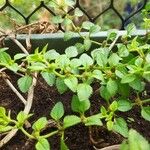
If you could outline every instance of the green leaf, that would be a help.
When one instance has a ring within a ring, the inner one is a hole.
[[[128,74],[124,76],[123,77],[121,81],[121,83],[128,83],[133,82],[136,78],[137,77],[133,74]]]
[[[88,38],[87,37],[84,41],[84,47],[87,52],[90,48],[91,48],[92,44],[91,40]]]
[[[69,150],[69,149],[65,143],[64,140],[61,139],[60,148],[60,150]]]
[[[71,7],[73,7],[75,5],[75,1],[73,0],[65,0],[65,4]]]
[[[70,116],[66,116],[63,121],[63,127],[66,128],[73,126],[80,123],[81,121],[81,120],[78,116],[72,115],[68,115]]]
[[[62,117],[64,114],[64,108],[62,103],[60,102],[58,102],[53,108],[51,111],[50,115],[53,119],[57,121],[62,118]]]
[[[82,65],[82,63],[80,59],[75,58],[71,60],[70,63],[71,68],[76,68]]]
[[[130,35],[134,33],[136,29],[136,27],[134,23],[130,23],[127,27],[127,35]]]
[[[60,68],[64,68],[70,64],[70,59],[66,56],[68,55],[62,54],[64,55],[61,55],[57,58],[55,62]]]
[[[70,89],[74,92],[76,92],[78,83],[78,79],[76,77],[72,76],[69,77],[65,79],[64,78],[64,82],[68,87]]]
[[[119,99],[118,104],[118,110],[124,112],[128,111],[132,109],[132,105],[131,101],[130,101],[127,99]]]
[[[28,118],[32,116],[32,114],[29,115],[25,113],[23,111],[19,112],[19,114],[17,115],[18,127],[24,126],[23,125]]]
[[[149,63],[150,63],[150,54],[149,52],[146,56],[146,62]]]
[[[61,55],[55,51],[57,50],[50,50],[46,52],[44,56],[46,58],[44,59],[51,60],[55,60],[57,58],[59,58],[57,57]]]
[[[109,80],[110,81],[108,81],[106,86],[107,90],[110,94],[111,97],[115,96],[116,92],[117,94],[118,89],[118,85],[116,81],[111,79],[110,77]]]
[[[143,82],[138,78],[135,79],[135,80],[129,83],[130,87],[131,87],[136,90],[140,92],[142,92],[143,91],[145,87],[145,83]]]
[[[28,55],[23,53],[19,53],[14,56],[14,60],[18,60],[23,58],[27,56]]]
[[[150,149],[150,145],[146,139],[144,139],[144,137],[139,134],[139,133],[132,129],[129,131],[129,136],[128,140],[129,146],[129,150],[149,150]]]
[[[33,62],[35,63],[31,63],[33,64],[27,68],[30,69],[32,71],[41,71],[46,69],[47,67],[44,63],[38,62]]]
[[[92,74],[92,78],[93,77],[101,81],[104,81],[104,77],[102,71],[98,70],[94,70]]]
[[[0,55],[0,61],[1,63],[8,64],[9,65],[12,61],[10,55],[5,52],[1,52]]]
[[[71,107],[74,112],[83,113],[89,109],[90,107],[90,101],[89,100],[81,101],[79,100],[78,96],[74,95],[72,99],[71,106]]]
[[[142,107],[141,114],[144,119],[150,121],[150,106],[146,106],[148,107]]]
[[[37,141],[35,148],[36,146],[36,150],[50,150],[50,146],[48,140],[46,139],[42,138],[38,140],[38,143]]]
[[[20,68],[18,64],[16,63],[11,64],[13,65],[7,66],[7,68],[16,73]]]
[[[54,24],[58,24],[63,22],[63,20],[62,16],[58,15],[59,16],[54,16],[52,17],[52,21]]]
[[[93,65],[93,63],[94,63],[92,58],[86,54],[82,54],[80,57],[80,61],[81,60],[83,66],[85,67]]]
[[[86,83],[81,83],[79,84],[78,85],[77,90],[77,94],[80,101],[88,100],[93,91],[92,87]]]
[[[111,96],[108,90],[105,86],[101,86],[100,90],[100,94],[102,98],[103,98],[107,101],[109,101],[111,97]]]
[[[66,26],[70,25],[72,22],[72,18],[70,16],[70,19],[68,15],[64,18],[63,23],[63,25]],[[67,32],[69,32],[68,30]]]
[[[85,123],[85,126],[92,126],[96,125],[97,126],[102,126],[103,125],[100,119],[100,116],[98,115],[94,115],[86,118],[87,119]]]
[[[117,35],[118,30],[114,29],[110,29],[112,30],[109,30],[107,36],[107,40],[109,40],[114,41]]]
[[[117,101],[113,101],[111,105],[109,107],[110,110],[114,112],[118,109],[118,105]]]
[[[79,17],[83,16],[83,12],[78,8],[76,8],[75,11],[74,15],[78,17]]]
[[[32,77],[28,75],[24,75],[26,76],[21,77],[17,82],[19,89],[24,93],[26,93],[28,91],[32,84]]]
[[[85,21],[84,23],[83,21],[82,27],[83,29],[90,30],[91,27],[95,25],[91,22],[87,21]]]
[[[6,116],[6,111],[4,107],[0,107],[0,118],[2,118]]]
[[[47,117],[43,117],[39,118],[32,126],[32,129],[36,131],[41,131],[44,127],[45,129],[45,125],[46,126],[48,122],[46,118]]]
[[[64,82],[64,79],[61,78],[57,78],[56,81],[56,86],[58,90],[59,93],[62,94],[68,90],[68,88]]]
[[[64,33],[64,41],[67,41],[74,37],[75,33],[71,31],[68,31]]]
[[[75,46],[72,46],[68,47],[65,51],[66,55],[70,58],[72,57],[76,57],[78,54],[77,48]]]
[[[120,60],[122,60],[121,57],[120,57],[115,53],[114,53],[109,57],[108,61],[111,67],[112,66],[117,66],[118,65]]]
[[[0,133],[7,132],[13,129],[15,127],[11,126],[8,126],[0,125]]]
[[[116,120],[115,118],[114,127],[113,125],[113,130],[117,132],[125,137],[128,137],[128,129],[126,121],[122,118],[117,118]]]
[[[90,34],[99,32],[101,28],[99,25],[93,25],[90,29],[90,31],[89,29]]]
[[[55,78],[56,80],[55,74],[47,72],[41,72],[41,74],[42,76],[49,86],[53,86],[55,83]]]
[[[122,44],[119,44],[117,45],[118,49],[118,53],[120,57],[127,57],[129,54],[129,52],[126,46]]]
[[[77,47],[78,53],[78,54],[82,54],[85,50],[85,48],[84,44],[78,43],[76,43],[75,46]]]
[[[107,121],[106,126],[107,124],[107,128],[110,132],[113,128],[114,122],[110,120],[111,121]]]

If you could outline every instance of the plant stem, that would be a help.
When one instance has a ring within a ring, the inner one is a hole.
[[[25,135],[31,139],[35,139],[35,137],[27,132],[22,126],[20,129]]]
[[[150,102],[150,99],[145,99],[147,100],[142,100],[143,105],[145,103],[146,103]]]
[[[60,130],[55,130],[57,131],[54,131],[48,134],[41,136],[39,137],[44,138],[48,138],[58,133],[59,131]]]

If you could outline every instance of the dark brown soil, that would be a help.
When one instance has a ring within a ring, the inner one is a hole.
[[[70,149],[71,150],[94,150],[93,146],[99,147],[99,148],[103,147],[107,145],[111,145],[120,143],[123,139],[121,136],[115,133],[109,132],[104,128],[100,127],[94,127],[90,129],[82,125],[78,125],[69,129],[68,129],[65,135],[66,143]],[[64,105],[65,106],[66,114],[72,114],[70,106],[71,96],[72,98],[72,93],[70,92],[60,95],[54,87],[49,87],[41,78],[37,85],[35,91],[34,102],[32,108],[31,113],[34,113],[34,116],[28,121],[32,124],[37,118],[44,116],[46,116],[50,118],[49,115],[51,109],[57,101],[61,101]],[[15,117],[18,112],[22,110],[23,110],[23,106],[16,96],[11,90],[5,83],[1,78],[0,80],[0,106],[4,106],[7,110],[11,110],[12,116],[13,117]],[[131,111],[126,113],[120,113],[119,115],[125,117],[127,121],[129,119],[127,118],[132,118],[136,121],[129,123],[129,127],[131,127],[135,129],[139,132],[150,141],[150,126],[149,122],[141,118],[139,109],[136,108]],[[16,136],[6,145],[1,149],[3,150],[34,150],[34,141],[31,141],[20,132],[18,132]],[[104,103],[100,98],[99,96],[95,94],[91,97],[92,107],[89,113],[95,114],[95,113],[99,111],[100,106]],[[54,138],[49,139],[51,145],[51,149],[54,150],[59,150],[59,137],[57,136],[52,137]],[[16,83],[17,78],[19,77],[15,76],[17,75],[11,74],[11,82]],[[0,136],[1,139],[4,136]]]

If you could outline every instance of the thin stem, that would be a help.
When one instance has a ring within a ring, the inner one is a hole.
[[[111,44],[109,47],[109,51],[113,50],[112,49],[115,45],[120,36],[119,37],[118,33],[115,39]]]
[[[142,102],[143,104],[148,103],[150,102],[150,99],[145,99],[147,100],[142,100]]]
[[[7,84],[18,97],[21,101],[23,103],[24,103],[25,106],[27,101],[24,99],[24,98],[20,93],[8,79],[3,78],[4,80]]]
[[[58,133],[59,131],[60,130],[55,130],[57,131],[54,131],[48,134],[41,136],[39,137],[44,138],[48,138]]]
[[[22,126],[20,129],[25,135],[31,139],[35,139],[35,137],[27,132]]]

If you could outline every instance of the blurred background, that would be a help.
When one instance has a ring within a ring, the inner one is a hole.
[[[82,17],[76,19],[76,23],[79,24],[85,20],[89,20],[89,18],[87,17],[94,18],[95,18],[95,22],[101,26],[102,30],[114,29],[118,29],[122,28],[121,16],[124,19],[129,17],[132,13],[136,12],[138,9],[142,7],[145,1],[143,0],[79,0],[81,8],[88,14],[88,17],[85,15]],[[27,23],[22,16],[15,11],[9,6],[4,9],[3,8],[6,2],[6,0],[0,0],[0,10],[3,9],[3,11],[0,11],[0,27],[4,29],[12,29],[16,27],[14,26],[19,26],[23,25]],[[40,4],[41,0],[9,0],[9,1],[13,7],[26,17],[30,15]],[[40,8],[32,15],[31,16],[28,23],[31,23],[39,21],[47,21],[51,22],[52,16],[52,15],[49,11],[44,8]],[[137,28],[141,29],[142,27],[142,15],[141,11],[139,12],[138,12],[126,22],[125,26],[126,25],[131,22],[135,23],[137,27]],[[43,0],[45,4],[50,10],[54,11],[50,4],[50,0]],[[54,0],[60,3],[64,0]],[[111,4],[111,8],[107,10],[108,6],[109,8]],[[67,8],[68,11],[71,8]],[[103,14],[99,16],[102,12]],[[107,11],[105,12],[106,9]]]

